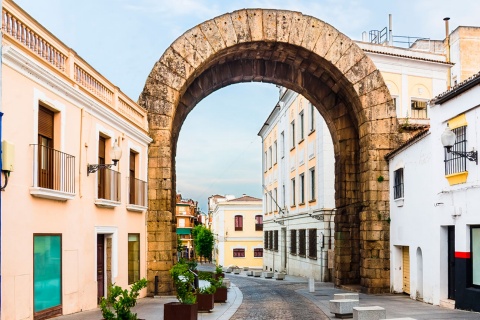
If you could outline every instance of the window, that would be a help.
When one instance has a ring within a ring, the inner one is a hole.
[[[295,123],[293,120],[291,123],[291,148],[292,150],[295,146]]]
[[[268,168],[268,160],[267,151],[265,151],[264,156],[264,172],[267,172]]]
[[[472,274],[471,276],[472,282],[472,286],[480,288],[480,224],[475,226],[471,226],[471,257],[472,257],[471,261],[472,265],[471,270]]]
[[[412,118],[423,119],[427,118],[427,101],[424,101],[412,99],[411,102],[411,116]]]
[[[254,257],[263,257],[263,248],[254,248]]]
[[[404,197],[404,179],[403,168],[401,168],[394,171],[394,184],[393,188],[394,194],[394,199],[399,199]]]
[[[284,158],[285,154],[285,139],[284,132],[281,132],[280,137],[280,142],[281,154],[281,158]]]
[[[315,129],[315,107],[310,102],[310,120],[309,125],[310,123],[310,129],[309,127],[310,132],[314,131]]]
[[[275,209],[273,210],[274,212],[278,211],[278,205],[277,192],[277,188],[274,188],[273,195],[275,205]]]
[[[273,231],[269,231],[269,241],[268,248],[271,250],[273,250]]]
[[[300,129],[299,127],[300,133],[300,141],[304,140],[304,112],[302,111],[299,115],[300,125]]]
[[[270,146],[268,151],[269,153],[269,168],[271,168],[273,164],[273,151],[271,146]]]
[[[107,168],[100,168],[97,172],[97,198],[102,199],[119,202],[120,200],[120,184],[121,180],[120,176],[120,172]],[[98,164],[105,164],[108,159],[106,159],[106,152],[107,146],[112,140],[101,135],[100,134],[98,144]],[[117,169],[119,166],[117,163]]]
[[[243,248],[235,248],[237,249],[233,249],[233,257],[236,258],[241,257],[245,257],[245,249]]]
[[[290,253],[296,255],[297,253],[297,230],[290,230]]]
[[[54,113],[45,107],[39,106],[38,115],[38,159],[39,163],[38,178],[38,187],[44,188],[53,189],[54,179],[54,151],[53,147],[54,137]]]
[[[44,312],[50,316],[62,314],[62,283],[61,272],[62,258],[61,254],[62,250],[62,243],[61,235],[34,235],[33,240],[33,270],[34,294],[33,298],[34,302],[34,313]]]
[[[273,161],[275,165],[277,162],[277,142],[275,139],[273,146]]]
[[[274,251],[278,251],[278,230],[275,230],[274,233],[274,238],[273,236],[274,240],[273,249]]]
[[[263,216],[261,215],[256,215],[255,218],[255,230],[258,231],[262,231],[263,229]]]
[[[282,185],[282,208],[285,208],[286,206],[286,190],[285,185]]]
[[[466,172],[466,158],[447,152],[445,147],[445,175],[449,175],[455,173]],[[467,152],[466,139],[466,126],[462,126],[457,128],[452,129],[456,136],[456,140],[454,145],[452,146],[451,151],[463,152]]]
[[[243,216],[239,215],[236,215],[234,219],[235,219],[235,231],[242,231],[243,229]]]
[[[294,201],[296,200],[295,197],[295,178],[292,178],[291,183],[291,194],[292,192],[291,199],[291,205],[294,206],[295,206],[296,202]]]
[[[264,248],[269,249],[268,242],[269,244],[269,231],[264,231]]]
[[[309,243],[308,254],[309,258],[317,259],[317,230],[315,229],[309,229],[308,232],[308,237]]]
[[[305,180],[303,172],[301,175],[300,173],[300,204],[304,204],[305,202]]]
[[[314,201],[316,199],[315,188],[315,168],[311,168],[309,171],[310,177],[310,201]]]
[[[128,234],[128,284],[131,284],[139,280],[140,280],[140,238],[140,234]]]
[[[98,173],[98,177],[97,181],[98,187],[98,198],[101,199],[106,199],[106,189],[105,185],[106,177],[106,170],[108,169],[103,170],[101,169],[97,171]],[[98,155],[98,164],[105,164],[106,144],[106,138],[99,136]]]
[[[300,229],[299,232],[299,237],[298,252],[299,256],[305,257],[306,253],[306,230],[304,229]]]

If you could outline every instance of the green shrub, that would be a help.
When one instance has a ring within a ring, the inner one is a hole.
[[[211,272],[205,271],[200,271],[199,270],[198,275],[199,280],[205,280],[209,281],[213,278],[213,274]]]
[[[207,287],[202,287],[198,289],[198,293],[203,294],[214,294],[216,292],[216,288],[213,284],[209,284],[211,285]]]
[[[192,304],[196,303],[196,297],[194,293],[195,290],[194,285],[194,274],[190,270],[188,264],[183,261],[176,264],[170,269],[170,273],[173,279],[174,285],[176,289],[177,294],[177,298],[180,303],[187,304]]]
[[[222,265],[218,265],[217,267],[216,265],[215,272],[218,276],[219,275],[223,273],[223,267]]]
[[[137,314],[130,311],[130,309],[136,305],[136,301],[139,295],[139,291],[147,286],[147,280],[144,278],[132,284],[130,291],[122,288],[114,284],[111,285],[108,290],[107,298],[102,297],[100,305],[102,315],[105,320],[112,320],[116,319],[121,320],[137,320]]]

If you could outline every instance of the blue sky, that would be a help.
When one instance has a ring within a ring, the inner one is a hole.
[[[154,64],[173,41],[186,31],[196,25],[221,14],[244,8],[271,8],[295,10],[318,18],[329,23],[354,40],[360,40],[363,31],[380,30],[388,25],[388,13],[393,14],[393,31],[394,35],[417,36],[443,40],[445,33],[443,17],[450,17],[450,30],[460,25],[480,26],[480,0],[459,0],[455,1],[437,0],[276,0],[241,1],[237,0],[222,1],[192,0],[16,0],[15,2],[135,101],[137,99]],[[256,135],[278,99],[278,90],[274,85],[253,83],[229,86],[212,94],[198,104],[188,117],[181,130],[177,152],[177,189],[186,198],[197,200],[205,212],[207,197],[213,194],[233,194],[240,197],[243,193],[258,197],[262,196],[261,177],[261,139]]]

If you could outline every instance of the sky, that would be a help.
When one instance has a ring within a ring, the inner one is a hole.
[[[380,30],[388,26],[388,15],[392,13],[393,35],[443,39],[445,35],[444,17],[450,17],[450,31],[459,26],[480,26],[480,1],[475,0],[256,0],[83,0],[15,0],[17,4],[136,102],[154,64],[171,44],[187,30],[205,21],[225,13],[245,8],[269,8],[295,10],[323,20],[354,40],[360,40],[363,31]],[[232,194],[238,197],[244,194],[262,198],[261,141],[258,132],[278,100],[278,88],[271,84],[250,83],[233,85],[215,92],[201,101],[189,115],[181,129],[177,151],[177,191],[184,197],[199,201],[202,211],[207,212],[207,198],[214,194]]]

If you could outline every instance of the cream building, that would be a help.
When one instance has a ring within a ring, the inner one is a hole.
[[[212,229],[215,239],[213,258],[217,265],[228,266],[234,265],[242,267],[253,267],[262,268],[263,254],[262,233],[263,227],[262,200],[260,199],[244,195],[238,198],[227,196],[217,196],[209,197],[209,209],[212,213]]]
[[[263,207],[265,227],[264,244],[265,250],[264,269],[271,270],[284,271],[290,274],[308,277],[323,281],[330,281],[333,261],[328,259],[328,252],[334,250],[334,215],[335,211],[334,176],[334,151],[329,131],[323,119],[309,101],[302,96],[280,87],[280,98],[259,133],[262,139],[264,199]],[[392,96],[402,130],[417,130],[429,126],[429,107],[427,102],[435,96],[446,89],[447,77],[451,64],[447,62],[445,54],[440,54],[362,42],[356,42],[379,69]],[[383,209],[388,213],[388,208]]]
[[[4,0],[2,12],[2,85],[3,125],[2,210],[1,319],[42,319],[96,308],[101,297],[106,295],[108,285],[112,283],[125,287],[146,275],[145,255],[146,249],[145,214],[147,207],[147,149],[150,142],[146,112],[137,105],[78,55],[10,0]]]

